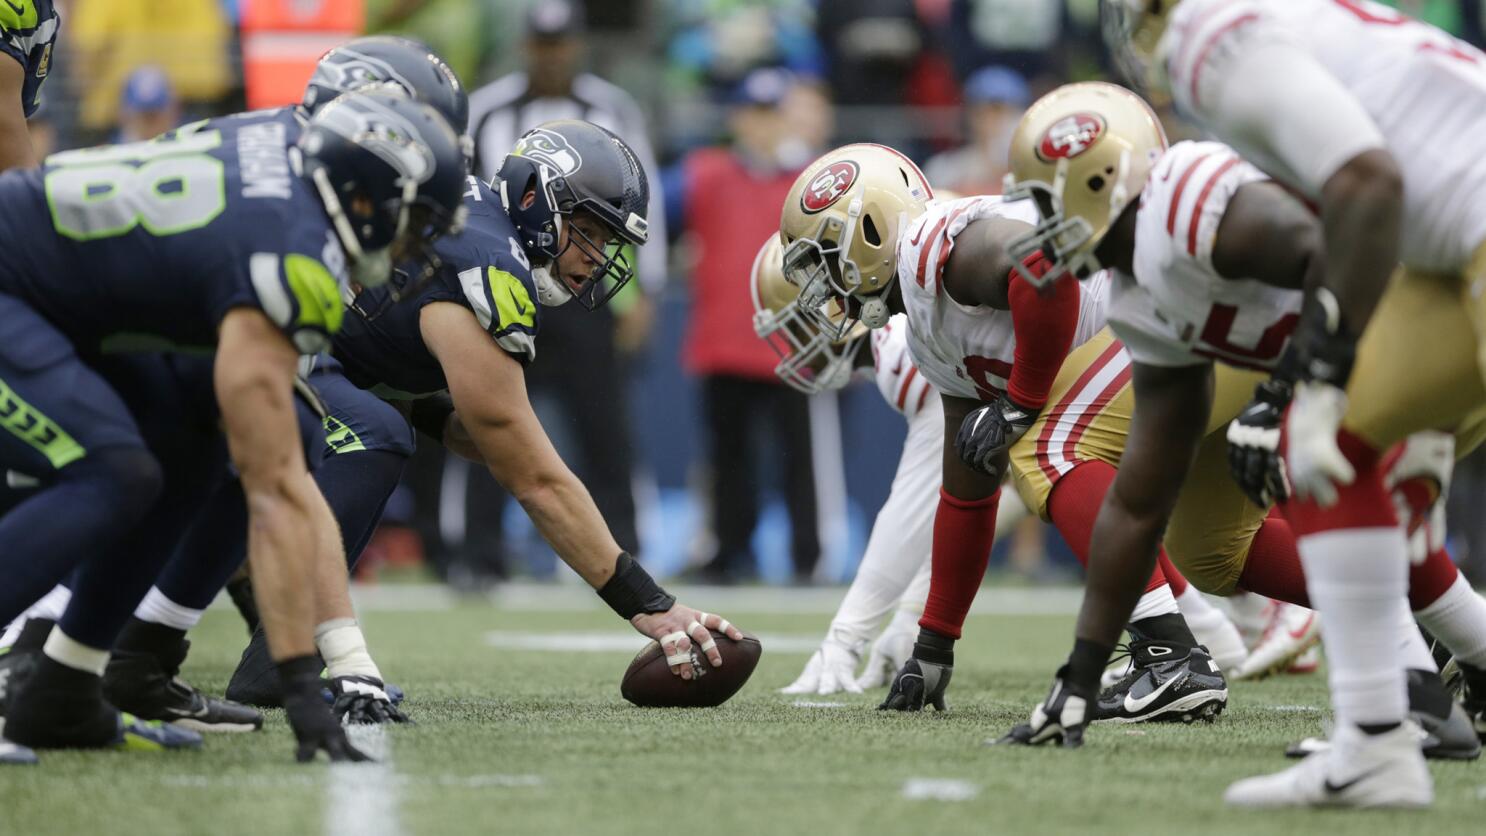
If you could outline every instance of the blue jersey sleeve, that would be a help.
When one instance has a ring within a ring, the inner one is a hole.
[[[344,253],[332,235],[327,235],[318,249],[310,241],[304,246],[291,246],[283,252],[261,251],[248,254],[247,273],[255,300],[242,300],[238,303],[256,304],[289,338],[302,354],[313,354],[328,350],[333,337],[340,329],[344,316],[344,303],[340,289],[346,285]]]
[[[439,243],[435,250],[443,262],[442,292],[423,296],[424,303],[435,301],[456,301],[470,308],[481,325],[502,349],[524,364],[535,359],[540,314],[529,261],[499,203],[499,198],[484,184],[472,178],[472,189],[466,195],[466,204],[470,209],[470,222],[464,233]]]

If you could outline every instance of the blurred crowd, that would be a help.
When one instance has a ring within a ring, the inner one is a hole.
[[[470,87],[477,174],[487,179],[518,134],[548,118],[586,118],[618,132],[635,147],[652,179],[651,241],[639,255],[640,280],[601,311],[558,309],[546,315],[528,380],[548,432],[591,490],[619,540],[656,571],[714,581],[833,582],[850,576],[896,463],[904,427],[869,385],[809,399],[777,383],[772,351],[753,335],[747,276],[759,244],[777,228],[778,208],[799,170],[825,149],[851,140],[888,143],[919,161],[934,187],[966,194],[999,191],[1011,133],[1027,103],[1062,82],[1111,74],[1100,36],[1097,0],[151,0],[57,0],[65,26],[34,133],[42,150],[147,138],[188,120],[286,100],[303,80],[284,64],[285,43],[317,53],[357,30],[419,37],[444,56]],[[510,575],[563,576],[518,509],[485,473],[424,444],[363,567],[426,562],[458,584],[479,584]],[[1486,523],[1476,511],[1486,496],[1486,458],[1462,463],[1452,495],[1453,551],[1478,584],[1486,580]],[[1009,572],[1037,580],[1075,570],[1036,521],[998,549]],[[1479,45],[1483,42],[1483,0],[1401,0],[1392,4]],[[299,19],[323,20],[326,32],[273,41],[271,29]]]

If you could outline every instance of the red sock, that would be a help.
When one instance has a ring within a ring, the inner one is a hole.
[[[1189,589],[1189,583],[1170,561],[1163,547],[1158,556],[1158,563],[1157,572],[1163,575],[1170,586],[1172,595],[1179,598]]]
[[[1283,513],[1297,539],[1312,534],[1341,529],[1382,528],[1396,526],[1397,520],[1392,500],[1383,483],[1379,452],[1360,437],[1345,430],[1339,430],[1337,438],[1339,449],[1355,469],[1356,477],[1350,485],[1338,485],[1338,502],[1329,508],[1322,508],[1313,501],[1293,499],[1284,504]]]
[[[1277,600],[1310,608],[1304,573],[1291,528],[1276,508],[1272,510],[1251,541],[1242,572],[1237,585],[1244,590]]]
[[[1410,609],[1417,611],[1431,605],[1453,586],[1459,574],[1458,569],[1444,548],[1440,548],[1428,555],[1424,562],[1410,567],[1409,582]]]
[[[986,499],[967,501],[953,497],[941,488],[933,529],[930,588],[920,626],[954,639],[960,638],[963,624],[986,571],[993,542],[1000,490]]]
[[[1094,524],[1105,495],[1116,476],[1116,469],[1103,461],[1086,461],[1077,465],[1058,480],[1048,500],[1049,517],[1082,565],[1087,567]],[[1159,553],[1159,560],[1145,590],[1149,592],[1167,584],[1168,580],[1163,571],[1163,565],[1169,565],[1163,548]]]

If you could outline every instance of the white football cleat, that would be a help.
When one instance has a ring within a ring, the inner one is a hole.
[[[1224,794],[1225,804],[1253,808],[1309,807],[1428,807],[1433,801],[1432,780],[1419,747],[1418,732],[1408,721],[1398,728],[1380,735],[1367,735],[1349,724],[1337,730],[1329,750],[1310,755],[1296,765],[1282,772],[1241,780],[1231,785]]]
[[[1270,620],[1259,642],[1253,646],[1246,661],[1232,672],[1234,679],[1260,679],[1288,669],[1304,654],[1319,641],[1319,617],[1314,611],[1290,604],[1279,603],[1272,611]]]
[[[779,691],[783,694],[809,694],[828,695],[840,692],[861,693],[861,688],[857,686],[855,670],[860,658],[857,652],[828,638],[810,658],[804,670],[794,682]]]

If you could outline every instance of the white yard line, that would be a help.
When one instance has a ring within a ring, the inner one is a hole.
[[[336,763],[329,766],[326,786],[323,831],[327,836],[398,836],[403,833],[398,814],[400,783],[393,767],[391,738],[381,725],[356,725],[347,728],[348,737],[355,746],[377,760],[373,763]]]
[[[567,631],[555,632],[495,630],[484,633],[484,641],[489,646],[502,649],[553,652],[615,652],[638,653],[649,640],[632,630],[617,629],[610,631]],[[758,637],[763,646],[770,651],[784,653],[811,653],[818,649],[822,638],[817,634],[793,635],[763,634]]]
[[[911,778],[904,782],[901,793],[902,797],[908,800],[965,801],[971,800],[979,795],[980,787],[968,781],[953,779]]]

